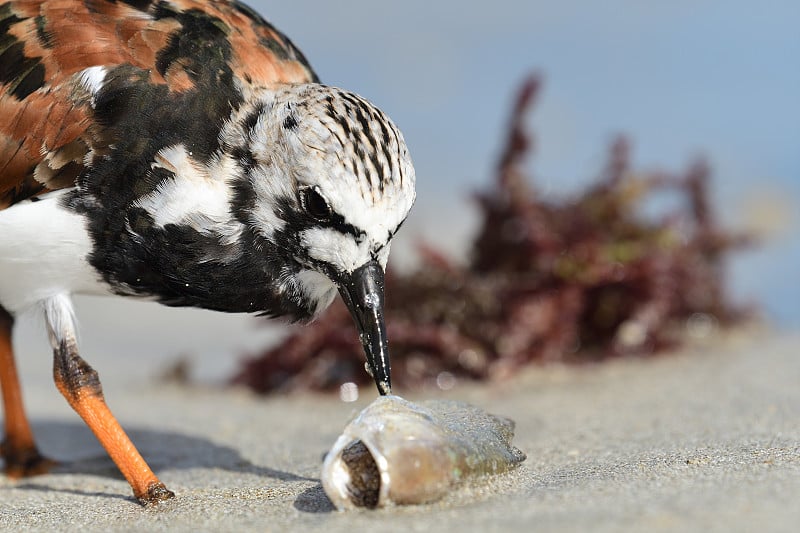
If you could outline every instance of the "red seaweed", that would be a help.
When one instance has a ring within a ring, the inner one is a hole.
[[[393,384],[403,390],[435,383],[445,387],[454,379],[480,380],[507,377],[530,363],[553,361],[595,361],[622,355],[648,355],[680,343],[688,329],[732,324],[748,314],[730,303],[725,294],[723,261],[729,252],[750,243],[750,237],[720,229],[709,199],[710,167],[700,160],[681,175],[630,170],[630,143],[622,137],[611,144],[607,162],[597,182],[572,199],[549,200],[539,195],[523,167],[534,141],[524,127],[524,117],[537,95],[541,82],[534,75],[523,83],[513,108],[507,139],[499,159],[494,187],[475,196],[484,217],[466,264],[455,263],[429,246],[419,246],[422,266],[410,274],[387,273],[386,314],[392,357]],[[293,330],[283,342],[244,362],[233,381],[261,392],[300,390],[335,390],[345,382],[369,383],[359,339],[347,310],[338,300],[314,325]],[[639,214],[648,194],[676,190],[685,199],[684,209],[657,220]]]

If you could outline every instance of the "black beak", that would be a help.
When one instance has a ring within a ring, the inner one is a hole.
[[[377,261],[372,260],[350,273],[339,276],[338,284],[339,292],[355,320],[367,358],[369,372],[373,378],[381,395],[391,394],[390,363],[383,311],[384,307],[384,270]]]

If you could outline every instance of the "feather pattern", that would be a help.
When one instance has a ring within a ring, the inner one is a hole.
[[[201,106],[214,107],[215,102],[250,93],[254,88],[318,80],[302,54],[289,39],[251,9],[236,1],[205,2],[194,0],[148,1],[79,0],[20,1],[0,2],[0,210],[33,195],[74,185],[77,178],[86,170],[87,158],[110,143],[108,128],[113,121],[100,122],[91,109],[91,98],[99,86],[87,87],[85,69],[101,66],[117,80],[135,81],[151,95],[176,104],[193,100],[191,95],[203,94]]]

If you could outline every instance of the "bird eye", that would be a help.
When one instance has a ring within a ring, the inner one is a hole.
[[[306,187],[301,190],[301,205],[311,216],[317,220],[327,220],[331,214],[331,209],[327,201],[315,187]]]

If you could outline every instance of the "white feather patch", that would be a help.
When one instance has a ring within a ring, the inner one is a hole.
[[[107,69],[103,66],[94,66],[82,70],[78,75],[79,83],[90,93],[92,106],[94,106],[96,94],[102,89],[107,72]]]
[[[270,240],[275,231],[284,227],[285,221],[275,212],[276,198],[286,197],[292,194],[291,182],[282,177],[274,177],[269,175],[262,166],[251,170],[251,181],[255,194],[259,200],[253,208],[251,216],[256,227],[260,234]]]
[[[332,228],[315,227],[301,232],[301,243],[312,258],[332,265],[342,272],[350,272],[369,261],[370,257],[368,246],[356,243],[352,236],[344,234]]]
[[[73,343],[77,341],[77,331],[75,314],[71,299],[67,294],[62,293],[53,296],[43,301],[42,305],[51,346],[55,349],[64,341]]]
[[[296,277],[298,283],[306,297],[317,304],[315,311],[315,315],[319,314],[329,306],[333,301],[337,293],[336,285],[326,276],[319,272],[312,270],[301,270]]]
[[[14,314],[59,294],[81,293],[94,294],[110,294],[109,287],[86,259],[93,248],[84,217],[62,206],[59,200],[68,190],[63,190],[38,197],[37,201],[26,200],[0,211],[0,304]]]
[[[230,157],[215,159],[210,167],[206,167],[194,160],[184,145],[175,145],[159,150],[150,168],[163,168],[173,173],[175,178],[166,180],[154,191],[136,201],[134,205],[147,211],[152,217],[156,225],[162,228],[168,224],[188,225],[202,233],[216,233],[222,235],[224,243],[230,244],[237,240],[241,232],[241,225],[233,221],[230,213],[231,191],[228,178],[235,174],[235,164]]]

